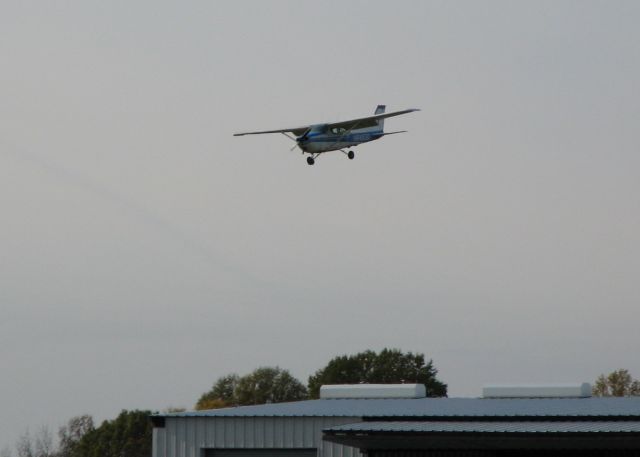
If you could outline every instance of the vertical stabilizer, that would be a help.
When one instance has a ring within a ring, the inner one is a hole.
[[[386,106],[387,105],[378,105],[374,113],[375,114],[381,114],[385,112]],[[381,119],[377,121],[379,130],[382,131],[383,131],[384,127],[384,119]]]

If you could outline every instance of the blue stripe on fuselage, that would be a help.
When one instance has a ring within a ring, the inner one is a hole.
[[[383,136],[383,132],[376,132],[374,133],[354,133],[346,135],[329,135],[322,133],[310,133],[299,143],[303,144],[320,142],[335,143],[351,143],[353,142],[358,143],[365,142],[377,139]]]

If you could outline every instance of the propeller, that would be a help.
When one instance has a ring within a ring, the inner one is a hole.
[[[293,136],[292,136],[285,132],[280,132],[284,135],[290,139],[295,143],[293,147],[290,148],[290,152],[294,150],[297,146],[298,147],[302,150],[303,154],[304,152],[300,146],[300,142],[306,139],[308,131],[301,136],[297,138]]]

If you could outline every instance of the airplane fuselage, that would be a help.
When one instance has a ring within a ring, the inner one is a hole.
[[[317,154],[337,150],[345,149],[359,144],[376,140],[385,135],[380,129],[373,130],[369,128],[361,129],[354,129],[350,131],[337,131],[333,132],[326,128],[326,125],[315,125],[310,128],[308,132],[296,138],[296,141],[302,151],[312,154]]]

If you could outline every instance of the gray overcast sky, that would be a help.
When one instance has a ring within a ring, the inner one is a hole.
[[[571,1],[261,2],[169,2],[153,1],[0,2],[0,251],[0,446],[12,446],[20,432],[46,424],[54,430],[72,416],[88,412],[99,420],[114,417],[122,409],[191,406],[218,376],[271,364],[286,368],[303,380],[335,355],[388,346],[422,352],[432,358],[452,396],[478,396],[484,383],[593,381],[598,374],[624,366],[640,377],[637,355],[640,257],[640,129],[640,2]],[[392,110],[418,106],[423,111],[387,121],[387,129],[410,131],[356,148],[356,161],[331,152],[310,168],[282,135],[232,138],[235,131],[276,128],[369,115],[380,102]]]

